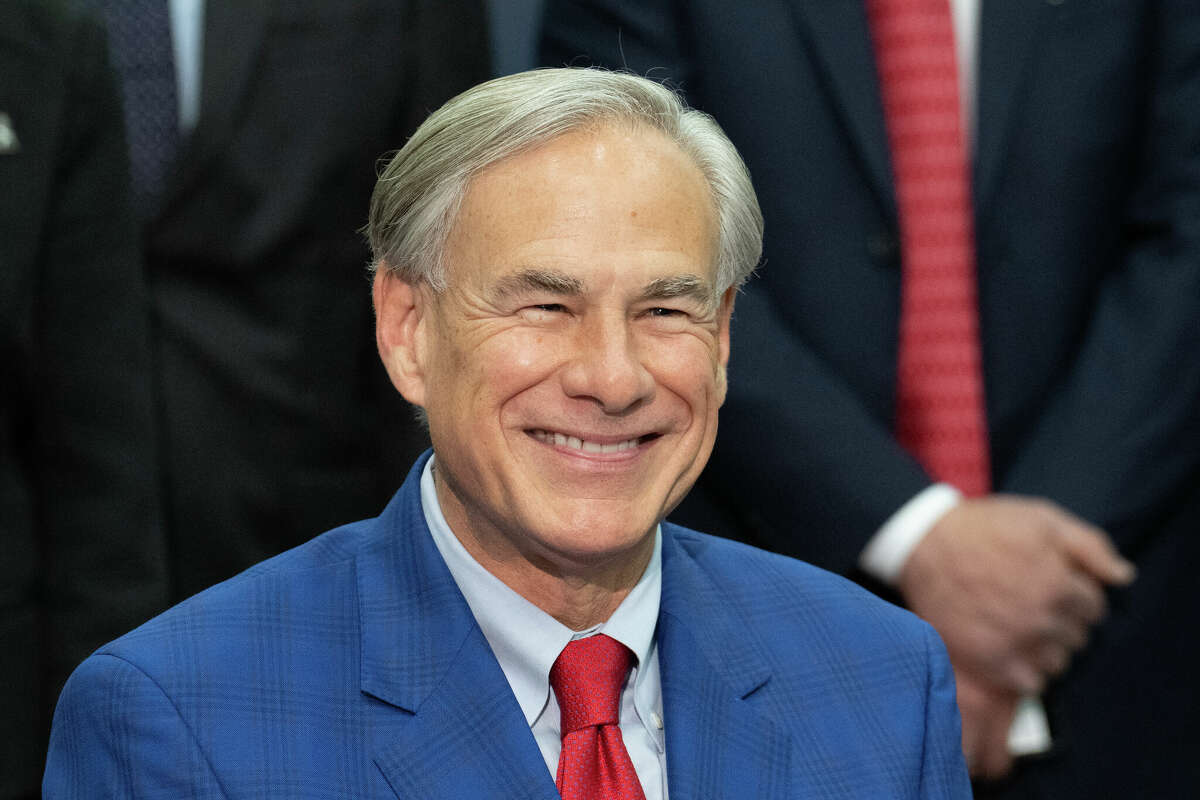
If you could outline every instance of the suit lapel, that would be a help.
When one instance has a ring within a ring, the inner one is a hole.
[[[833,103],[859,153],[869,181],[889,216],[894,219],[896,214],[891,168],[874,55],[864,3],[860,0],[792,0],[792,9],[807,33],[806,39],[821,68],[822,76]]]
[[[864,1],[858,0],[793,0],[792,8],[808,34],[807,42],[823,69],[823,77],[831,98],[862,158],[870,182],[890,216],[895,219],[895,201],[885,125]],[[1044,0],[983,0],[981,9],[977,98],[975,189],[977,214],[981,219],[995,189],[1014,112],[1042,24],[1054,8]]]
[[[1034,53],[1034,46],[1047,15],[1054,9],[1046,0],[983,0],[981,12],[978,60],[976,164],[974,179],[977,220],[984,219],[993,197],[1001,170],[1020,91],[1026,81]]]
[[[761,643],[752,640],[738,609],[730,609],[724,594],[699,567],[676,535],[676,527],[664,524],[663,551],[663,589],[657,633],[663,692],[669,794],[673,797],[756,798],[768,799],[798,796],[792,783],[791,740],[789,733],[758,709],[751,697],[770,681],[771,669],[761,657]]]
[[[200,115],[195,129],[184,143],[179,161],[180,170],[171,188],[172,195],[182,192],[194,179],[205,171],[208,161],[222,152],[233,133],[241,103],[250,81],[270,12],[269,0],[238,0],[238,2],[212,2],[205,4],[203,51],[202,57]]]
[[[445,673],[428,697],[418,703],[408,721],[392,730],[392,736],[375,752],[375,762],[399,798],[462,797],[558,800],[558,792],[521,710],[478,627],[473,629],[454,656],[444,660]],[[444,650],[435,660],[448,655]]]
[[[429,535],[420,505],[418,481],[426,459],[422,458],[382,517],[376,537],[366,544],[358,560],[361,651],[361,684],[363,693],[392,706],[397,719],[390,716],[373,754],[375,762],[399,798],[453,797],[527,798],[557,799],[556,789],[519,706],[499,666]]]

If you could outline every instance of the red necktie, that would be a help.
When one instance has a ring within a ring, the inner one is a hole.
[[[644,794],[618,727],[620,695],[631,665],[632,653],[623,645],[608,636],[599,634],[570,642],[558,657],[550,672],[550,679],[561,713],[562,747],[558,764],[556,783],[563,800],[644,800]]]
[[[969,496],[985,495],[991,487],[981,360],[969,170],[961,116],[954,36],[948,0],[867,0],[896,189],[901,246],[902,284],[897,373],[896,437],[935,479],[952,484]]]

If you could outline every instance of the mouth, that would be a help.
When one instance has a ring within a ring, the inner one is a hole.
[[[625,438],[610,437],[594,438],[584,438],[555,431],[540,429],[534,429],[526,432],[533,438],[545,444],[589,454],[614,454],[629,451],[658,438],[660,434],[654,433]]]

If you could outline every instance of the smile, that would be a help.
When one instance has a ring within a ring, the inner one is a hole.
[[[531,436],[541,442],[582,452],[604,454],[616,453],[634,449],[641,443],[655,437],[654,433],[648,436],[638,437],[612,442],[601,442],[584,439],[556,432],[537,429],[529,432]]]

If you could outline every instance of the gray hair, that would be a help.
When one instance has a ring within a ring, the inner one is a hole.
[[[710,115],[688,108],[676,93],[654,81],[629,74],[590,68],[537,69],[491,80],[458,95],[429,116],[379,176],[372,198],[367,233],[373,255],[372,269],[385,268],[409,283],[425,282],[438,292],[445,288],[444,246],[471,179],[488,166],[572,131],[607,124],[630,124],[662,132],[696,163],[710,188],[718,220],[719,240],[716,270],[719,291],[742,284],[757,266],[762,250],[762,216],[747,169],[731,142]]]

